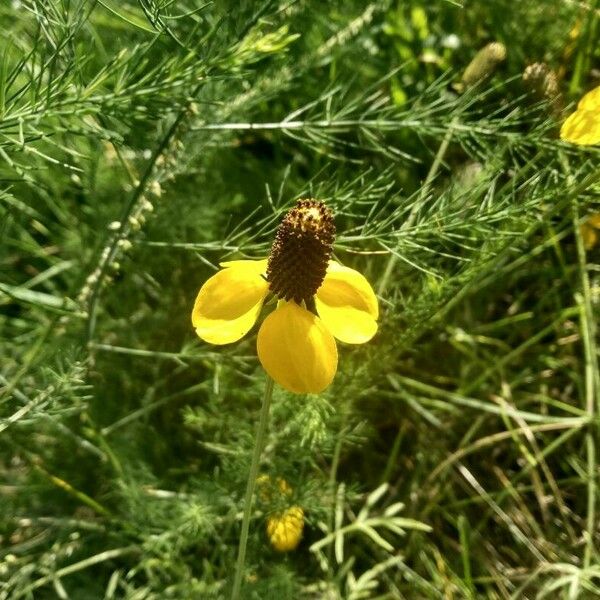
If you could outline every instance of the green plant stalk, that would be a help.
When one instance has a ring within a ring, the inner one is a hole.
[[[423,203],[427,198],[432,183],[435,178],[452,139],[456,126],[460,120],[457,114],[451,122],[439,147],[433,162],[423,183],[420,194],[419,201],[414,204],[406,222],[402,225],[401,229],[407,229],[411,227],[417,215],[418,210],[422,207]],[[378,291],[378,295],[383,295],[386,289],[398,259],[397,254],[392,254],[389,259],[379,284]]]
[[[266,435],[270,405],[273,391],[274,382],[268,375],[266,383],[253,452],[244,501],[244,509],[234,579],[231,596],[231,600],[237,600],[239,597],[245,561],[253,497],[258,473],[260,458],[264,444]]]
[[[463,569],[463,574],[469,598],[475,598],[475,591],[471,572],[470,551],[470,538],[469,525],[467,520],[463,514],[461,514],[458,519],[457,525],[459,532],[460,547]]]
[[[347,414],[345,410],[342,417],[342,422],[338,433],[331,466],[329,480],[329,488],[331,496],[331,507],[329,519],[330,532],[335,530],[335,520],[337,489],[337,469],[338,469],[342,446],[347,432],[346,426]],[[333,546],[328,546],[327,562],[330,572],[333,562]]]
[[[595,41],[597,34],[598,17],[597,14],[598,0],[592,0],[587,7],[590,16],[585,21],[585,27],[580,37],[573,75],[569,87],[569,94],[579,94],[583,85],[583,81],[589,71],[590,62],[595,46]]]
[[[24,597],[30,597],[31,592],[41,587],[54,580],[58,581],[62,578],[78,572],[106,561],[110,561],[128,554],[140,553],[140,547],[131,545],[126,547],[111,549],[94,555],[74,563],[68,565],[49,574],[39,578],[22,589],[18,591],[12,596],[14,600]]]
[[[102,289],[102,283],[107,274],[109,266],[115,258],[118,251],[118,243],[127,236],[127,221],[151,180],[158,160],[166,150],[169,144],[175,136],[181,124],[189,111],[189,104],[179,110],[179,112],[153,152],[143,172],[137,185],[123,208],[119,223],[119,227],[112,236],[104,247],[104,251],[100,254],[99,263],[97,267],[97,277],[92,289],[88,304],[87,340],[89,344],[93,340],[96,324],[99,299]],[[195,98],[203,84],[202,80],[191,93],[191,98]]]
[[[586,255],[580,228],[578,209],[576,199],[572,199],[572,217],[577,249],[581,290],[575,297],[581,310],[580,319],[581,334],[585,359],[584,379],[585,383],[585,407],[591,423],[596,414],[599,387],[598,382],[599,377],[597,363],[594,357],[598,355],[595,343],[595,325],[594,314],[591,302],[591,294]],[[593,535],[596,518],[596,508],[597,486],[596,471],[597,453],[594,436],[590,428],[586,433],[587,474],[588,502],[587,510],[586,529],[584,533],[585,547],[583,559],[583,567],[587,569],[591,564],[595,549]]]
[[[596,325],[591,299],[591,292],[586,253],[580,227],[580,218],[576,194],[572,194],[570,200],[571,215],[576,244],[580,285],[580,290],[576,295],[576,299],[580,313],[580,324],[581,336],[585,359],[584,381],[585,407],[590,426],[600,409],[600,401],[598,392],[600,388],[600,371],[597,366]],[[596,474],[597,456],[596,440],[597,432],[588,428],[585,438],[587,462],[587,510],[586,527],[583,533],[585,544],[583,559],[583,569],[589,569],[595,551],[593,534],[596,518],[597,482]],[[574,186],[575,182],[570,170],[568,160],[562,153],[558,156],[569,181]],[[600,172],[595,170],[596,175]]]

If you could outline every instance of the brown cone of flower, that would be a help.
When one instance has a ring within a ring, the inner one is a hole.
[[[322,284],[332,252],[332,248],[335,237],[335,228],[332,212],[320,201],[309,199],[298,200],[295,207],[288,212],[277,230],[275,240],[272,246],[267,267],[267,278],[271,291],[280,299],[288,301],[293,300],[297,303],[308,302]]]

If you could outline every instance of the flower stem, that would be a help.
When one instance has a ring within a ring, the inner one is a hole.
[[[253,497],[259,466],[260,458],[265,440],[270,406],[274,384],[273,380],[268,375],[266,383],[253,452],[244,501],[244,510],[235,571],[235,576],[231,596],[231,600],[238,600],[240,591],[245,561]]]

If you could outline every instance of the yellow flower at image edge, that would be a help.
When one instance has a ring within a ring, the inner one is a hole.
[[[600,143],[600,86],[583,96],[578,105],[577,110],[566,119],[561,128],[560,133],[560,139],[579,145],[592,145]]]
[[[192,323],[199,337],[211,344],[228,344],[240,340],[255,324],[267,295],[271,292],[278,298],[277,307],[266,318],[258,331],[257,348],[259,359],[267,373],[283,388],[296,393],[320,393],[331,383],[336,373],[338,359],[335,338],[345,343],[360,344],[369,341],[377,331],[378,303],[374,291],[363,275],[330,259],[335,229],[330,211],[319,201],[302,200],[288,212],[278,230],[269,258],[264,260],[240,260],[221,263],[222,270],[205,282],[198,294],[192,314]],[[308,309],[314,305],[317,315]]]
[[[594,248],[598,242],[600,227],[600,213],[596,213],[588,216],[584,222],[580,226],[580,230],[584,245],[587,251]]]
[[[271,544],[278,552],[287,552],[296,549],[302,537],[304,525],[304,513],[302,508],[298,506],[293,506],[280,513],[268,516],[266,529]]]

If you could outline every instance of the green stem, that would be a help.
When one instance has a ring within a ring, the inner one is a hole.
[[[336,483],[338,466],[341,454],[341,449],[347,432],[346,429],[347,413],[345,410],[342,416],[342,422],[338,433],[330,470],[329,483],[329,488],[331,496],[331,506],[329,527],[329,531],[332,532],[335,530],[335,515],[336,509],[337,487]],[[329,571],[332,571],[333,557],[333,545],[329,545],[327,555],[327,563]]]
[[[570,200],[573,226],[576,244],[580,282],[580,291],[575,295],[580,312],[580,323],[585,362],[584,379],[585,409],[588,416],[590,425],[600,409],[600,372],[597,361],[598,350],[596,344],[596,323],[591,298],[591,291],[585,247],[581,233],[577,194],[572,194]],[[596,443],[597,429],[588,428],[585,438],[587,459],[587,511],[586,528],[583,533],[585,544],[583,559],[583,569],[589,569],[595,554],[594,539],[594,532],[596,521],[597,483],[597,450]],[[570,170],[568,160],[562,153],[560,158],[569,183],[574,186],[575,180]]]
[[[419,210],[420,210],[427,199],[432,183],[436,176],[450,143],[456,127],[459,121],[459,117],[457,114],[452,120],[441,144],[421,188],[419,198],[412,207],[408,217],[401,227],[401,231],[408,229],[412,226]],[[397,254],[391,254],[379,284],[378,291],[378,295],[383,295],[386,290],[389,281],[398,260]]]
[[[583,30],[579,36],[577,52],[574,69],[569,88],[569,93],[572,95],[579,94],[583,85],[583,81],[589,72],[590,63],[595,47],[597,33],[598,17],[597,10],[598,0],[592,0],[586,8],[590,16],[585,21]]]
[[[591,293],[586,254],[581,233],[577,199],[573,198],[571,203],[573,226],[575,235],[579,266],[580,284],[580,293],[576,294],[576,299],[581,311],[580,317],[581,331],[585,361],[584,373],[585,407],[591,423],[597,410],[598,392],[600,388],[596,356],[597,352],[595,341],[595,319],[591,299]],[[589,427],[586,434],[587,472],[587,483],[588,499],[586,529],[583,538],[586,542],[583,559],[583,569],[590,568],[595,549],[593,533],[596,521],[597,478],[596,473],[597,451],[594,436]]]
[[[247,484],[244,502],[244,510],[235,571],[235,576],[231,596],[231,600],[237,600],[239,597],[245,561],[253,497],[258,473],[260,458],[265,440],[270,406],[274,384],[273,380],[267,376],[265,389],[256,436],[250,469]]]

